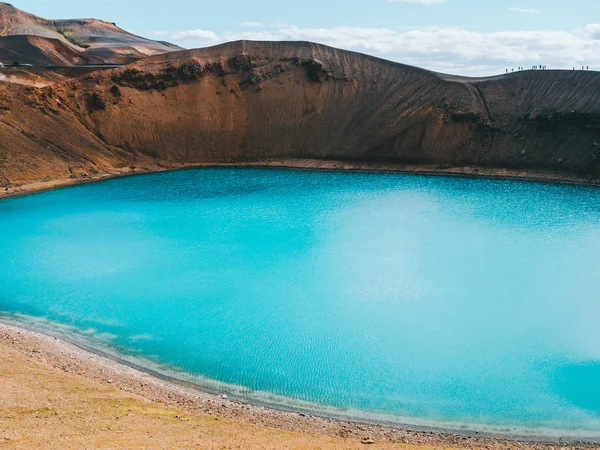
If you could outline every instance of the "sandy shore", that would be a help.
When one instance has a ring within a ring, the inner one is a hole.
[[[132,175],[194,168],[227,167],[279,168],[284,169],[335,171],[383,172],[386,173],[407,173],[427,175],[436,175],[518,180],[570,184],[600,186],[600,178],[557,172],[525,170],[514,170],[494,168],[463,166],[465,167],[444,167],[424,165],[405,165],[378,163],[367,163],[302,159],[274,159],[270,160],[251,162],[221,163],[197,163],[189,164],[167,163],[145,167],[117,168],[85,176],[39,181],[11,186],[0,190],[0,198],[18,196],[73,185],[81,184]]]
[[[378,448],[555,449],[600,448],[593,443],[524,441],[432,432],[420,432],[320,418],[300,413],[280,411],[227,399],[164,380],[83,349],[62,339],[9,324],[0,325],[0,448],[47,448],[51,449],[84,448],[316,448],[328,449],[373,447]]]

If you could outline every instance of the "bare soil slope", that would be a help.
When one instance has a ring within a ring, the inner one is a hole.
[[[173,51],[181,48],[172,44],[154,41],[133,34],[121,29],[113,23],[95,19],[57,20],[49,20],[41,18],[18,9],[7,3],[0,2],[0,37],[11,36],[33,36],[54,41],[46,41],[46,45],[29,41],[33,48],[23,46],[10,49],[18,54],[7,62],[16,61],[32,64],[49,60],[52,64],[69,64],[129,63],[143,57]],[[57,40],[63,44],[61,50],[53,51],[51,46],[58,47]],[[45,59],[40,60],[39,50],[44,54]]]
[[[138,36],[121,29],[116,24],[95,19],[79,19],[75,20],[54,20],[54,25],[59,33],[66,37],[70,42],[85,49],[84,55],[88,57],[101,58],[112,63],[121,63],[125,64],[144,57],[178,50],[182,49],[174,44],[155,41]]]
[[[394,164],[398,169],[406,165],[442,170],[461,167],[501,174],[505,171],[544,171],[556,178],[572,176],[592,181],[600,179],[600,72],[532,71],[479,80],[451,77],[359,54],[310,43],[243,42],[155,56],[118,70],[95,73],[45,89],[0,86],[0,179],[7,185],[59,178],[96,175],[131,166],[150,169],[187,164],[309,159]]]
[[[20,64],[30,64],[40,66],[56,65],[65,66],[95,64],[103,64],[105,60],[98,57],[91,57],[72,46],[62,40],[36,36],[15,35],[11,36],[0,37],[0,63],[7,65],[17,62]]]
[[[38,17],[16,8],[8,3],[0,2],[0,36],[17,35],[32,35],[50,38],[62,38],[53,28],[52,21]]]

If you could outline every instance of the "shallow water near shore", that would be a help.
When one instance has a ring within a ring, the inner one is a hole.
[[[0,201],[0,312],[23,314],[75,327],[117,348],[210,379],[295,400],[392,417],[507,427],[549,428],[600,435],[600,337],[600,192],[598,188],[509,181],[384,174],[312,172],[265,169],[202,169],[131,177]]]

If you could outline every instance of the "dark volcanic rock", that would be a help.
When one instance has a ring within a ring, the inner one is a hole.
[[[328,79],[332,78],[332,74],[325,68],[324,64],[317,60],[313,59],[310,59],[302,61],[302,66],[306,68],[307,74],[312,81],[321,82],[321,83]]]
[[[90,112],[102,110],[106,110],[106,103],[98,93],[93,93],[88,97],[87,104],[88,108]]]

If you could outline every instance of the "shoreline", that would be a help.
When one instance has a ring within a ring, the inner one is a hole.
[[[379,163],[369,163],[327,160],[305,159],[270,159],[262,161],[198,163],[178,163],[162,162],[166,165],[130,168],[126,170],[115,168],[107,169],[98,175],[82,177],[55,179],[30,182],[8,187],[0,191],[0,199],[27,195],[66,187],[86,184],[129,176],[193,169],[212,168],[246,168],[321,171],[402,174],[410,174],[428,176],[441,176],[503,180],[587,186],[600,186],[600,177],[587,176],[563,172],[505,169],[489,167],[469,166],[461,166],[445,168],[433,165],[422,165]]]
[[[118,384],[122,390],[139,395],[148,400],[183,409],[190,414],[200,409],[227,419],[232,418],[253,424],[263,425],[283,431],[292,431],[329,436],[353,437],[359,441],[367,436],[377,442],[400,443],[414,445],[439,445],[443,447],[452,446],[456,448],[540,448],[549,449],[558,444],[574,448],[599,448],[600,437],[561,435],[526,434],[516,434],[486,431],[478,431],[474,428],[462,430],[423,425],[423,426],[347,417],[301,408],[295,408],[244,399],[204,389],[198,384],[134,362],[139,359],[120,353],[115,349],[95,347],[83,340],[83,335],[75,337],[44,327],[6,316],[0,316],[0,345],[4,336],[22,335],[28,340],[35,341],[37,348],[25,354],[44,355],[48,359],[55,361],[58,367],[64,367],[74,362],[85,367],[86,377],[110,386]]]

